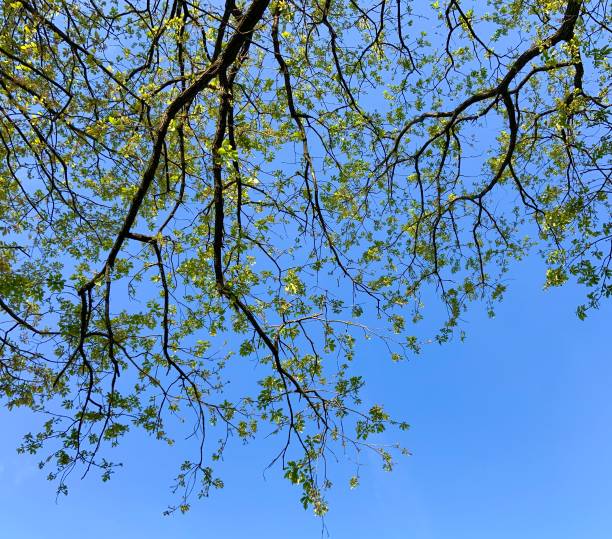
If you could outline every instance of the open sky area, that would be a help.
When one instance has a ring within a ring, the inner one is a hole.
[[[0,539],[612,539],[612,303],[604,301],[583,320],[583,305],[609,293],[612,268],[610,51],[609,3],[602,0],[290,1],[285,0],[67,1],[6,0],[0,8]],[[205,486],[224,484],[205,498],[180,498],[192,467]],[[33,449],[46,437],[39,454],[18,454],[24,435]],[[492,316],[486,301],[504,296]],[[107,461],[122,464],[106,480]],[[65,485],[51,476],[71,469]],[[382,469],[388,454],[393,456],[393,470]],[[176,476],[187,479],[172,493]]]
[[[232,443],[219,470],[226,486],[206,500],[195,501],[189,514],[164,517],[161,512],[172,499],[168,489],[182,447],[169,448],[138,434],[126,438],[118,451],[125,466],[106,484],[93,474],[81,482],[76,474],[72,477],[69,496],[56,500],[54,486],[36,466],[36,458],[15,454],[19,436],[35,424],[27,414],[2,412],[0,419],[0,500],[2,523],[1,537],[25,539],[92,539],[132,537],[163,538],[321,537],[361,539],[375,537],[425,539],[607,539],[612,536],[612,399],[612,367],[608,337],[612,310],[606,304],[581,323],[573,313],[584,292],[573,285],[542,292],[542,268],[534,258],[511,271],[509,291],[492,321],[475,309],[466,316],[467,341],[425,346],[421,356],[397,365],[372,353],[360,361],[367,383],[366,399],[385,403],[390,411],[410,421],[411,429],[402,439],[413,455],[399,460],[393,473],[382,472],[377,461],[364,457],[360,471],[361,485],[353,491],[347,487],[352,468],[341,463],[330,475],[339,478],[329,495],[330,509],[323,532],[321,520],[299,506],[299,489],[289,485],[278,468],[265,471],[279,441],[258,440],[248,446]],[[391,443],[398,437],[389,431],[384,441]]]

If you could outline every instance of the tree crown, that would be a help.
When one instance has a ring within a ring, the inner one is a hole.
[[[390,426],[406,429],[408,424],[391,418],[380,404],[365,405],[359,396],[364,380],[351,365],[360,339],[381,339],[393,361],[418,352],[423,339],[413,327],[424,315],[424,298],[436,295],[447,313],[435,338],[444,343],[458,330],[461,313],[475,300],[490,310],[504,293],[507,267],[537,246],[546,261],[546,286],[559,286],[572,277],[589,288],[580,318],[610,294],[609,42],[604,2],[583,0],[436,2],[328,0],[225,1],[166,0],[145,5],[126,1],[3,0],[0,39],[0,219],[3,235],[0,245],[0,393],[9,407],[26,406],[49,415],[40,432],[26,435],[22,451],[36,452],[42,449],[62,492],[73,468],[99,468],[107,480],[113,468],[103,449],[136,425],[171,444],[177,419],[190,421],[201,445],[176,475],[180,510],[189,508],[188,493],[223,485],[211,469],[232,435],[245,440],[271,431],[282,437],[276,457],[288,480],[303,487],[302,504],[325,513],[324,491],[330,484],[321,465],[337,446],[346,451],[373,450],[390,469],[393,449],[376,445],[374,436]],[[244,367],[239,395],[227,388],[226,365],[237,356]]]

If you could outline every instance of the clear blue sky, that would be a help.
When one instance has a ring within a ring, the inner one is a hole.
[[[414,456],[400,460],[393,474],[383,472],[374,461],[364,460],[359,489],[349,490],[345,483],[352,470],[340,464],[339,482],[329,496],[331,509],[325,521],[330,538],[493,539],[609,539],[612,535],[612,356],[609,346],[611,305],[607,305],[581,323],[573,313],[582,296],[576,286],[542,292],[542,269],[533,259],[514,269],[509,293],[492,321],[476,311],[467,316],[468,341],[426,346],[421,357],[399,365],[373,356],[362,361],[371,399],[385,402],[391,411],[406,418],[413,426],[404,440]],[[28,415],[2,412],[0,419],[0,538],[14,539],[189,538],[194,537],[253,538],[320,538],[321,521],[299,506],[299,490],[285,483],[278,469],[264,473],[274,447],[265,441],[245,446],[233,443],[220,470],[227,486],[209,499],[194,503],[192,511],[184,516],[162,517],[162,511],[171,500],[167,488],[181,454],[179,448],[165,448],[155,441],[134,434],[119,450],[126,466],[106,485],[93,475],[81,482],[74,474],[69,497],[55,500],[54,488],[36,468],[36,459],[15,454],[19,434],[31,427]]]

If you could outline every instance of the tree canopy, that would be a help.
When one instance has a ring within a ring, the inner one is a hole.
[[[437,0],[431,3],[406,0],[225,0],[79,0],[2,0],[0,40],[0,396],[8,408],[26,406],[45,415],[40,431],[26,435],[20,450],[40,454],[62,493],[70,471],[98,469],[107,480],[114,469],[109,450],[130,429],[141,428],[171,445],[184,424],[199,442],[178,471],[174,487],[180,497],[172,507],[187,511],[192,490],[201,495],[222,484],[213,469],[229,441],[278,434],[278,452],[270,457],[291,482],[301,485],[303,506],[325,513],[326,463],[330,455],[373,450],[389,470],[395,449],[379,445],[375,436],[389,427],[409,427],[359,396],[364,380],[352,363],[368,339],[381,340],[393,362],[418,353],[426,337],[442,342],[461,332],[461,316],[469,304],[492,311],[506,288],[505,274],[511,263],[539,250],[546,264],[545,287],[572,280],[587,286],[585,303],[576,310],[581,319],[611,292],[609,17],[604,0]],[[425,335],[417,325],[435,296],[446,314],[435,335]]]

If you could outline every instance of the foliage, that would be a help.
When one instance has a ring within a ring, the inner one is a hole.
[[[132,3],[127,0],[2,0],[0,39],[0,310],[0,393],[8,407],[25,406],[48,415],[41,432],[27,435],[21,451],[42,451],[61,492],[72,469],[97,467],[108,480],[114,465],[102,455],[136,426],[171,444],[178,421],[190,421],[201,446],[177,474],[178,509],[186,511],[193,488],[201,495],[222,484],[211,469],[232,436],[245,440],[272,432],[281,437],[277,461],[288,480],[303,487],[302,504],[325,513],[326,459],[336,451],[376,451],[387,470],[393,465],[392,448],[377,445],[376,436],[390,426],[406,429],[379,405],[361,403],[362,380],[352,363],[363,339],[382,339],[393,361],[418,352],[423,339],[409,329],[423,317],[424,295],[437,294],[448,315],[436,337],[441,343],[452,336],[468,303],[476,301],[492,309],[505,290],[504,271],[536,245],[547,263],[546,286],[559,286],[572,277],[590,288],[580,318],[610,292],[609,15],[602,0],[437,0],[430,4],[405,0],[260,0],[240,1],[174,0]],[[236,390],[227,388],[229,367]]]

